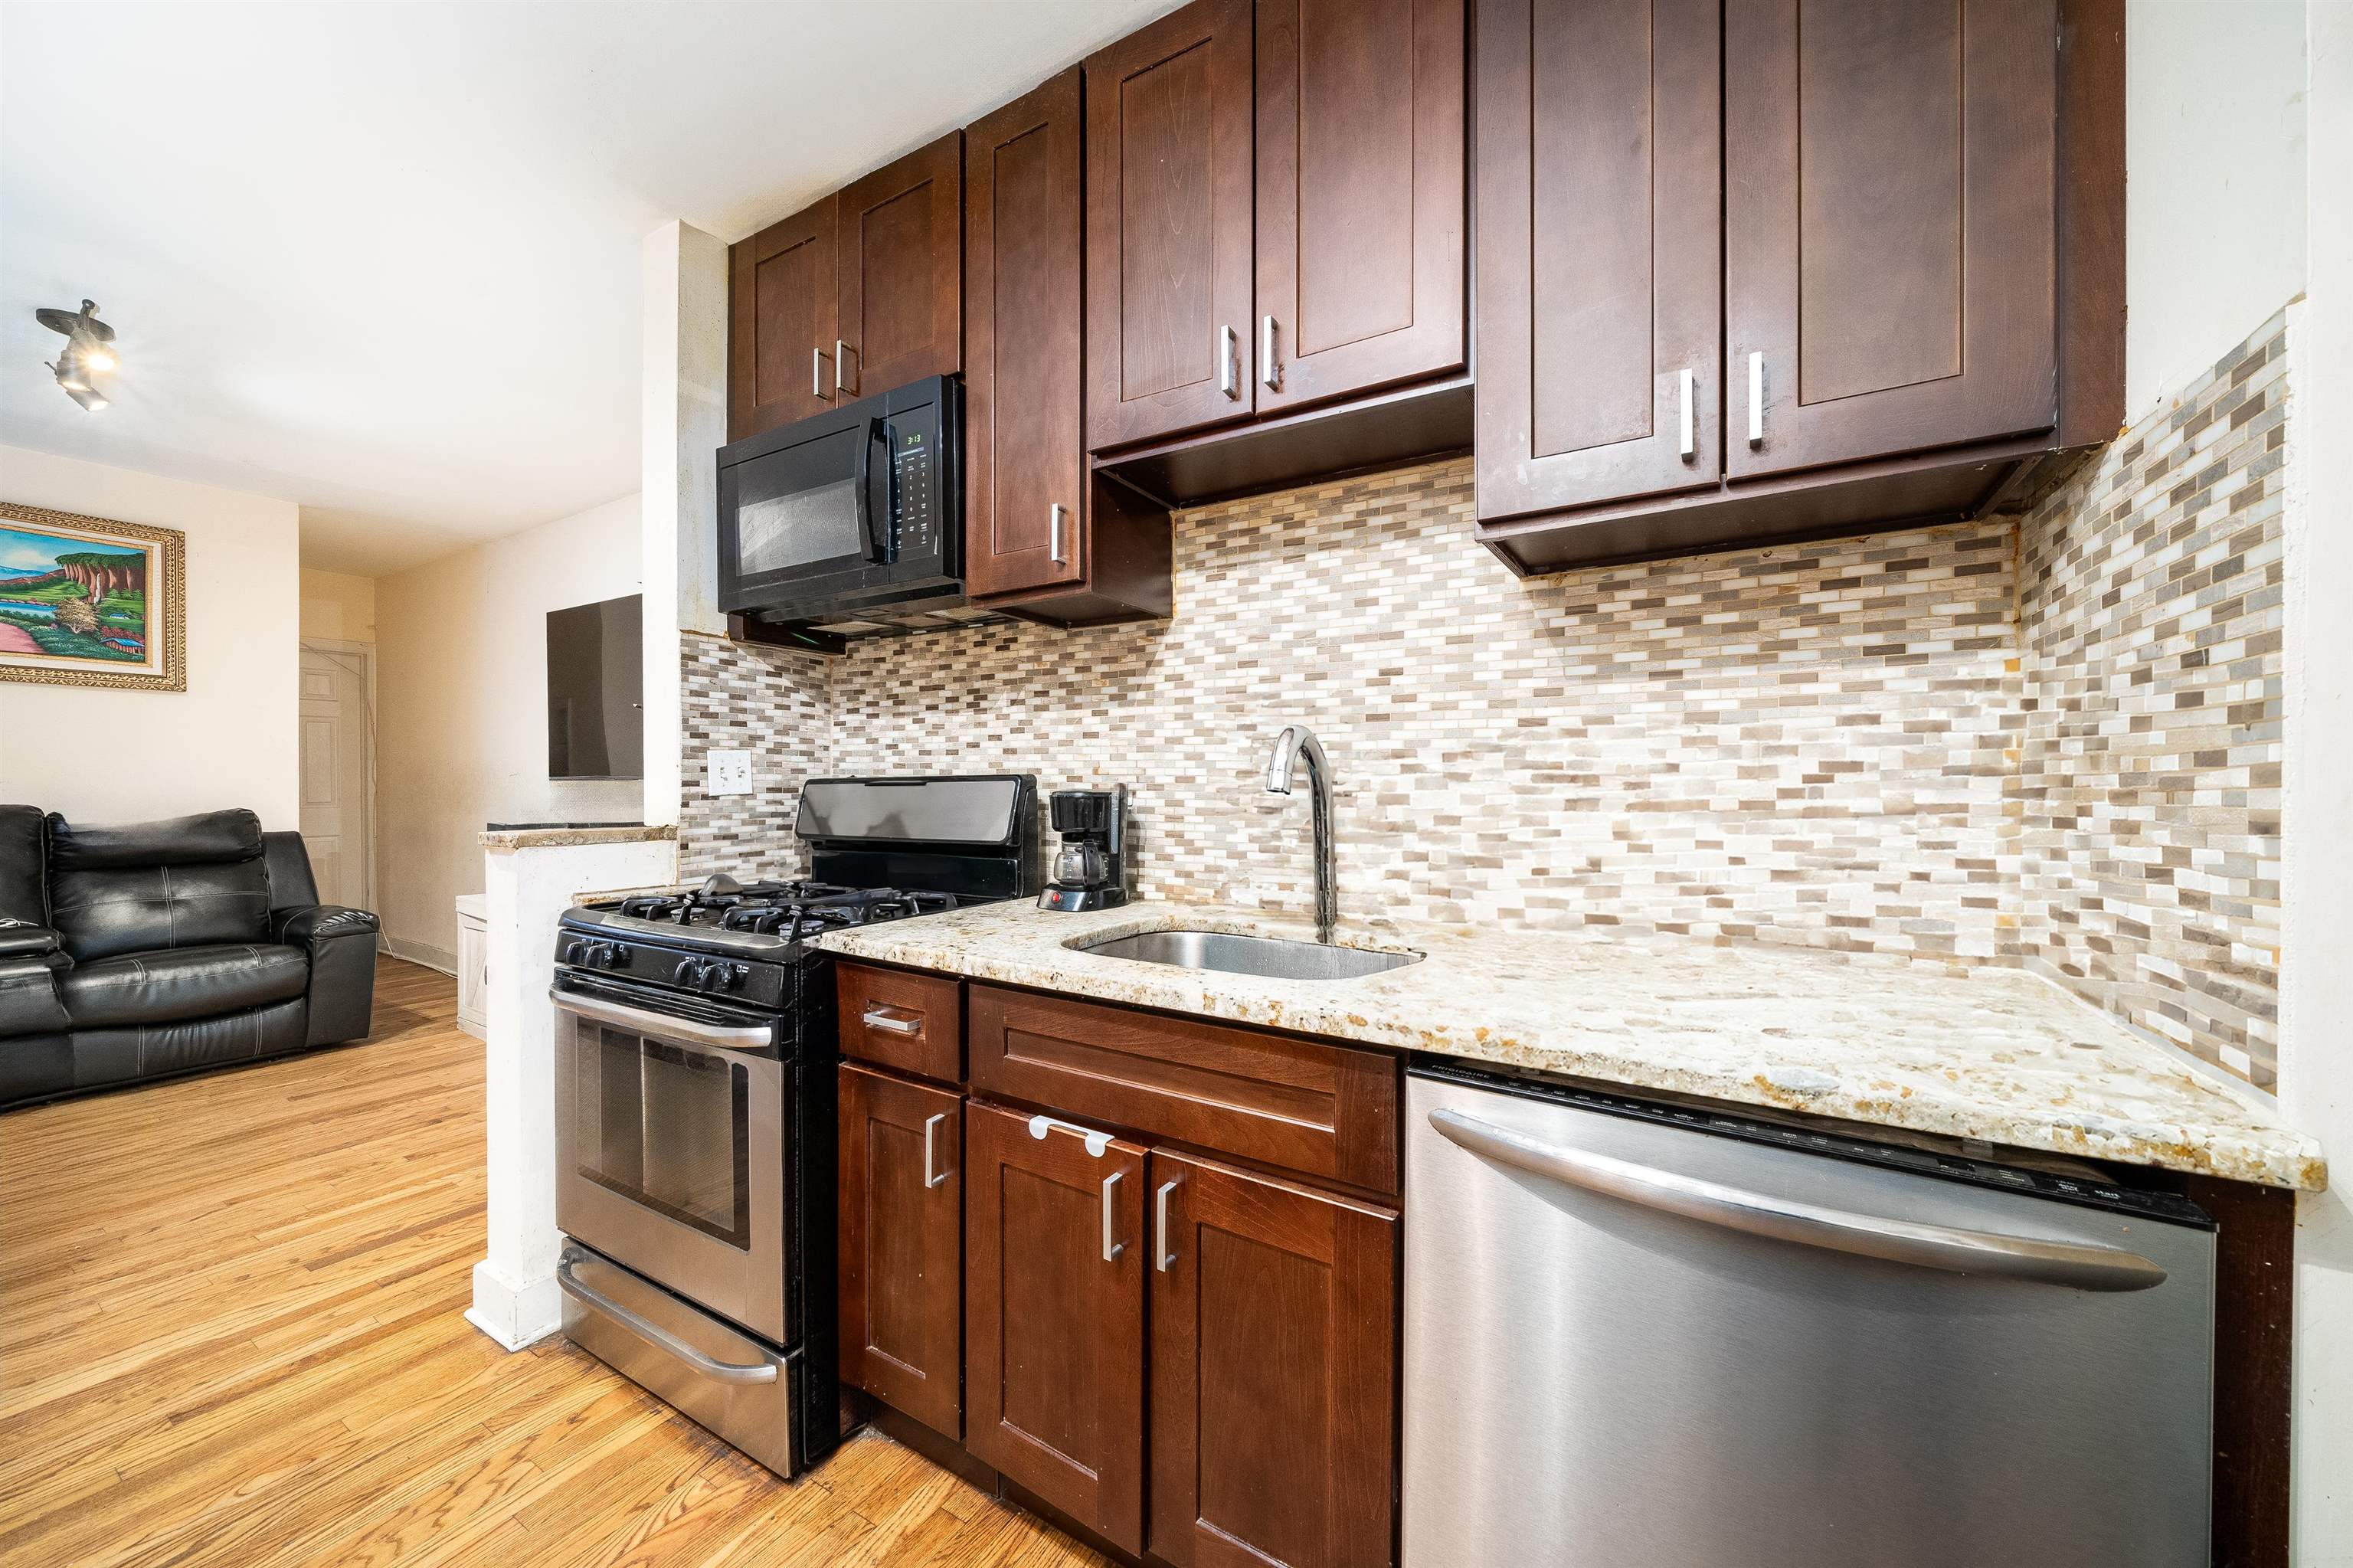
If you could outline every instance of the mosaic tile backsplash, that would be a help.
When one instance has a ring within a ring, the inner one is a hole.
[[[860,646],[838,660],[689,637],[683,673],[690,777],[681,846],[689,870],[800,871],[789,829],[797,783],[810,773],[1033,770],[1042,789],[1129,783],[1141,893],[1298,910],[1313,902],[1305,800],[1264,793],[1265,754],[1281,724],[1304,721],[1322,739],[1335,771],[1343,919],[1390,917],[1657,930],[1931,960],[2030,963],[2260,1084],[2270,1076],[2278,783],[2277,499],[2233,506],[2278,431],[2276,376],[2261,335],[2198,391],[2120,440],[2031,514],[1879,536],[1518,579],[1472,542],[1469,465],[1459,461],[1196,510],[1178,520],[1170,622],[1082,631],[1004,624]],[[753,749],[756,793],[711,798],[699,788],[702,748]],[[2231,556],[2249,529],[2270,541]]]
[[[2285,319],[2280,315],[2124,436],[2025,519],[2021,589],[2029,713],[2021,768],[2023,951],[2028,960],[2134,1023],[2269,1088],[2275,1074],[2282,788],[2284,396]]]

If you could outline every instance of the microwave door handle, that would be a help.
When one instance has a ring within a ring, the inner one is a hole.
[[[869,418],[864,424],[856,467],[854,490],[858,521],[866,544],[866,557],[871,563],[882,564],[891,558],[889,545],[879,529],[871,496],[872,447],[881,432],[883,421],[879,418]]]

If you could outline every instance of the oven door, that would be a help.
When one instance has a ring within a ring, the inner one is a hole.
[[[699,999],[663,999],[660,1012],[613,988],[558,985],[548,993],[556,1010],[557,1218],[561,1231],[778,1346],[791,1346],[797,1331],[788,1309],[786,1214],[789,1074],[776,1046],[775,1020]]]

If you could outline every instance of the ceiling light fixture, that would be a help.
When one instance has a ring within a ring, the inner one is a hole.
[[[113,348],[115,331],[111,324],[96,320],[97,304],[84,298],[78,312],[42,307],[35,312],[39,323],[68,337],[68,342],[58,361],[48,366],[61,387],[86,410],[95,412],[109,406],[109,400],[97,389],[92,377],[116,370],[119,361]]]

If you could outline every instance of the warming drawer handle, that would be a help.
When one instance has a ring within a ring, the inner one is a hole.
[[[1746,1234],[1918,1266],[2110,1292],[2137,1291],[2163,1284],[2168,1272],[2150,1259],[2122,1250],[1863,1215],[1737,1189],[1583,1150],[1562,1148],[1459,1112],[1440,1107],[1429,1113],[1430,1124],[1448,1139],[1480,1156],[1582,1189]]]
[[[628,1308],[577,1280],[569,1260],[560,1263],[555,1275],[559,1287],[566,1294],[708,1378],[729,1383],[747,1384],[775,1382],[779,1370],[772,1361],[744,1364],[717,1361]]]
[[[901,1017],[878,1006],[865,1011],[861,1015],[862,1022],[868,1027],[904,1035],[914,1035],[922,1033],[923,1025],[921,1017]]]
[[[548,991],[549,1000],[559,1009],[651,1036],[718,1049],[757,1052],[775,1044],[775,1026],[727,1027],[628,1005],[553,987]]]

